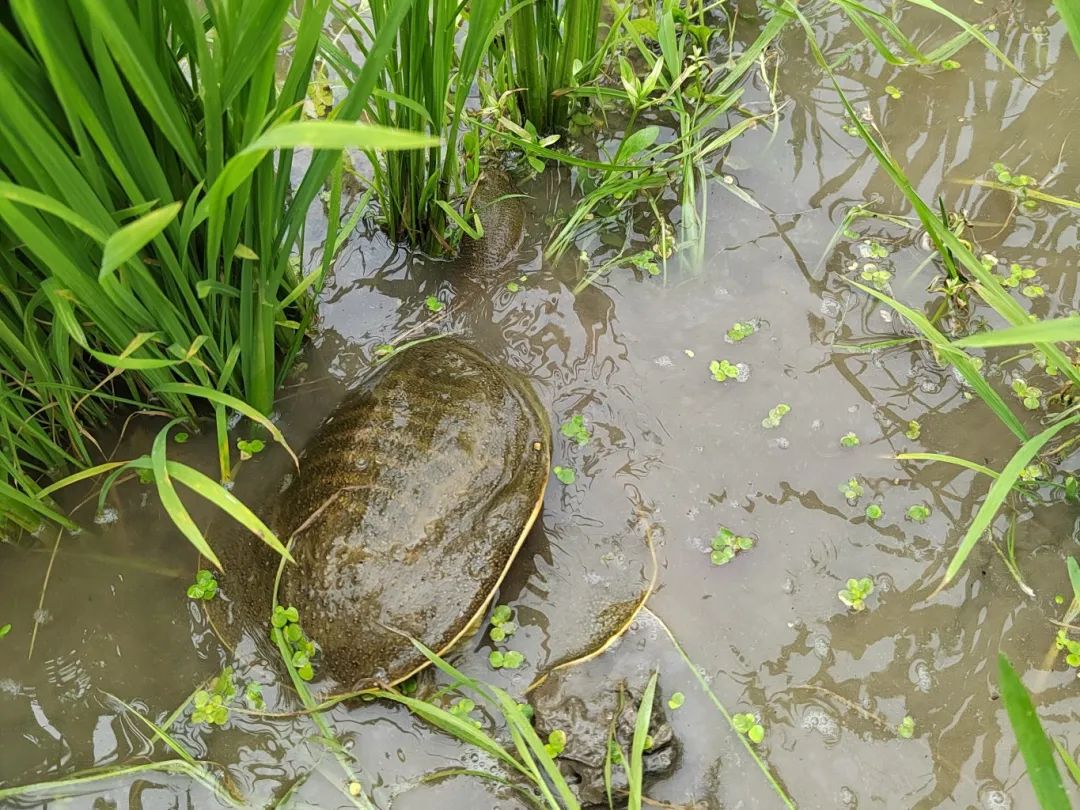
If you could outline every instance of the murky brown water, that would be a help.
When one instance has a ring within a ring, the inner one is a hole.
[[[705,266],[690,272],[673,264],[664,282],[621,267],[575,297],[569,292],[588,269],[577,257],[545,265],[546,217],[570,197],[567,177],[551,172],[524,188],[534,199],[521,261],[488,279],[455,274],[453,265],[411,257],[372,232],[356,234],[338,264],[307,367],[280,399],[281,426],[298,446],[349,385],[365,373],[374,347],[403,333],[455,332],[531,377],[555,425],[582,412],[594,437],[583,449],[559,438],[554,463],[577,468],[574,485],[550,484],[542,520],[499,599],[516,607],[521,628],[513,640],[528,664],[514,675],[491,671],[479,640],[456,659],[466,672],[520,691],[538,670],[574,651],[589,604],[633,596],[648,576],[643,526],[654,529],[661,576],[650,606],[673,630],[730,711],[758,711],[767,731],[762,753],[800,807],[1030,808],[1036,806],[995,688],[997,651],[1008,653],[1034,693],[1046,726],[1075,753],[1080,743],[1076,673],[1040,670],[1053,638],[1054,594],[1068,592],[1063,557],[1076,549],[1076,509],[1058,505],[1019,514],[1017,558],[1037,598],[1025,597],[989,544],[981,544],[952,588],[932,594],[987,485],[971,472],[892,459],[903,449],[950,452],[999,468],[1015,448],[1014,440],[979,401],[967,401],[955,376],[917,344],[864,354],[834,347],[898,335],[900,321],[841,280],[864,238],[826,249],[847,209],[870,200],[878,212],[905,212],[904,202],[857,140],[842,132],[842,109],[793,29],[782,41],[779,129],[758,128],[736,141],[720,166],[762,206],[753,209],[717,182],[709,186]],[[116,697],[161,720],[203,679],[232,661],[184,594],[195,564],[189,547],[155,508],[150,490],[129,482],[118,493],[116,522],[61,541],[40,612],[35,614],[55,535],[31,551],[0,547],[0,621],[15,625],[0,650],[0,786],[54,779],[80,769],[168,755]],[[1027,74],[1026,84],[973,45],[960,52],[956,72],[895,71],[859,45],[842,71],[859,110],[869,104],[889,145],[926,197],[966,211],[981,249],[1037,268],[1049,295],[1032,306],[1041,317],[1076,309],[1077,217],[1061,209],[1013,212],[1010,197],[968,185],[998,160],[1046,182],[1051,192],[1076,197],[1080,170],[1068,160],[1080,114],[1076,59],[1046,2],[964,8],[966,16],[995,13],[995,41]],[[650,797],[679,806],[776,808],[779,801],[663,636],[643,620],[617,648],[589,665],[594,675],[659,668],[663,695],[685,691],[686,705],[668,714],[683,748],[675,775],[650,786]],[[380,808],[518,807],[514,799],[466,777],[420,786],[424,773],[483,761],[394,707],[363,705],[333,709],[331,722]],[[177,722],[173,731],[194,756],[222,763],[253,806],[268,806],[291,785],[293,807],[349,807],[341,769],[306,719],[260,720],[236,715],[225,730]],[[18,807],[212,807],[214,798],[184,777],[147,774],[87,788],[69,801],[24,800]],[[854,229],[889,246],[893,295],[916,307],[935,300],[917,233],[894,223],[862,219]],[[757,546],[721,568],[709,564],[708,542],[721,526],[756,537]],[[848,613],[835,594],[848,577],[872,576],[877,588],[865,613]],[[278,705],[277,677],[240,646],[237,680],[263,680],[268,706]],[[719,385],[708,374],[712,358],[748,365],[749,380]],[[276,480],[280,464],[272,455],[247,464],[241,486]],[[950,33],[938,20],[905,13],[905,26],[936,43]],[[825,27],[831,52],[858,43],[858,33],[833,16]],[[761,319],[762,330],[735,346],[723,340],[734,320]],[[127,442],[141,451],[158,425],[137,418]],[[857,507],[847,504],[838,486],[856,475],[867,491]],[[760,420],[781,401],[792,406],[778,430],[764,430]],[[906,713],[916,719],[915,739],[901,740],[891,731]],[[595,239],[582,244],[595,268],[611,250]],[[934,509],[923,526],[903,518],[915,502]],[[751,109],[768,101],[757,76],[745,98]],[[448,304],[434,320],[422,304],[429,294]],[[852,430],[863,440],[858,448],[841,449],[838,438]],[[872,499],[885,511],[875,524],[862,515]],[[918,442],[903,437],[911,418],[923,424]],[[195,440],[181,451],[194,460],[208,449]],[[35,616],[40,620],[33,655],[27,658]],[[887,83],[904,91],[900,100],[886,98]],[[526,274],[515,294],[504,283]]]

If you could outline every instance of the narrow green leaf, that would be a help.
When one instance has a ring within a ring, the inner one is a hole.
[[[960,348],[977,347],[981,348],[1023,345],[1043,342],[1080,341],[1080,316],[1068,317],[1041,321],[973,335],[952,342],[952,346]]]
[[[156,435],[151,452],[151,463],[158,494],[162,504],[173,523],[195,548],[218,569],[222,569],[221,563],[205,539],[176,492],[169,475],[166,455],[168,431],[175,424],[182,420],[172,420]]]
[[[245,152],[254,152],[260,150],[302,148],[339,150],[349,148],[377,150],[407,150],[440,146],[440,139],[423,134],[378,125],[336,121],[301,121],[281,124],[270,129],[248,146]]]
[[[1054,0],[1055,5],[1063,22],[1064,22],[1076,53],[1080,58],[1080,0]]]
[[[1054,436],[1066,427],[1080,422],[1080,414],[1064,419],[1025,442],[1009,461],[991,487],[960,544],[949,565],[939,589],[948,584],[956,575],[969,555],[975,544],[989,527],[1021,473],[1044,445]]]
[[[1003,701],[1037,799],[1042,810],[1070,810],[1071,806],[1054,759],[1053,747],[1043,728],[1027,690],[1005,655],[999,653],[999,683]]]
[[[159,235],[176,217],[180,210],[182,203],[176,202],[145,215],[114,232],[105,243],[99,275],[99,281],[107,277],[115,270],[137,254],[143,247]]]

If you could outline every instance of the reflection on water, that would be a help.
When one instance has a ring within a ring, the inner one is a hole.
[[[567,178],[553,171],[523,189],[532,195],[528,235],[518,261],[491,276],[455,273],[453,264],[411,256],[372,232],[355,234],[339,263],[309,356],[278,402],[282,427],[297,446],[368,367],[375,346],[403,335],[454,332],[529,376],[555,424],[582,413],[594,437],[585,448],[559,438],[554,463],[577,470],[576,483],[550,485],[542,519],[500,597],[515,606],[521,627],[514,641],[528,663],[519,673],[491,672],[486,642],[477,637],[457,657],[463,670],[520,692],[541,669],[575,652],[586,621],[606,601],[633,598],[650,575],[641,517],[655,528],[660,584],[649,605],[671,627],[731,711],[757,711],[768,731],[762,750],[790,794],[804,807],[1033,807],[996,690],[996,652],[1005,649],[1032,688],[1049,729],[1075,751],[1076,680],[1066,671],[1039,671],[1053,637],[1051,595],[1066,588],[1061,543],[1074,535],[1075,512],[1058,506],[1019,516],[1017,557],[1038,598],[1025,597],[988,543],[979,546],[952,588],[932,593],[987,484],[965,469],[893,460],[903,450],[949,451],[999,468],[1016,445],[981,404],[968,398],[953,373],[918,344],[858,353],[842,347],[905,335],[899,320],[842,281],[862,242],[845,238],[826,252],[847,209],[869,201],[878,212],[904,212],[903,199],[844,125],[841,107],[811,62],[800,34],[791,30],[777,51],[783,108],[776,133],[761,126],[740,138],[718,165],[762,207],[755,210],[717,183],[709,186],[706,260],[699,272],[669,268],[667,283],[621,266],[575,297],[569,291],[586,272],[579,256],[545,265],[546,216],[567,204]],[[195,560],[138,483],[130,482],[116,494],[117,522],[60,542],[40,613],[36,613],[55,537],[42,537],[40,552],[3,548],[1,620],[16,628],[0,645],[0,785],[53,778],[81,768],[149,758],[151,734],[118,700],[160,721],[203,679],[233,661],[240,681],[262,681],[268,706],[290,706],[250,643],[228,655],[184,596]],[[959,53],[959,71],[897,70],[859,46],[843,68],[856,108],[865,109],[923,194],[967,215],[981,250],[1037,268],[1049,295],[1033,305],[1040,316],[1070,313],[1077,307],[1077,219],[1058,209],[1016,210],[1011,197],[969,184],[998,160],[1068,191],[1080,183],[1062,151],[1080,119],[1073,58],[1046,2],[994,10],[997,42],[1024,71],[1028,84],[971,45]],[[519,807],[513,796],[461,777],[421,786],[425,772],[486,764],[392,706],[362,704],[330,711],[333,726],[382,807]],[[293,786],[295,806],[346,807],[342,772],[305,718],[237,716],[224,731],[177,723],[176,736],[194,754],[226,765],[238,790],[258,806]],[[664,694],[684,690],[688,705],[668,714],[682,745],[680,767],[649,794],[677,805],[775,807],[777,799],[669,645],[648,641]],[[937,305],[918,230],[871,218],[854,229],[888,246],[893,294],[914,306]],[[215,800],[183,777],[149,774],[90,789],[72,806],[212,806]],[[755,538],[756,546],[721,568],[709,564],[709,542],[721,526]],[[876,582],[867,612],[848,614],[835,595],[848,578],[864,576]],[[240,487],[271,486],[282,473],[273,456],[247,464]],[[637,627],[613,652],[591,663],[599,678],[616,671],[642,639]],[[835,16],[822,22],[830,53],[858,43],[859,33]],[[938,19],[906,11],[904,25],[935,44],[951,34]],[[747,364],[749,380],[719,384],[707,372],[712,358]],[[732,322],[760,318],[762,329],[737,345],[723,339]],[[760,420],[780,402],[792,407],[778,429],[763,430]],[[839,486],[855,476],[865,490],[857,506],[848,504]],[[767,101],[767,88],[756,76],[743,101],[751,108]],[[582,246],[594,267],[612,254],[596,239]],[[906,714],[916,721],[915,739],[902,741],[892,731]],[[904,519],[909,505],[932,508],[924,525]],[[423,307],[430,294],[448,304],[438,317]],[[872,523],[863,514],[868,503],[879,503],[885,515]],[[195,440],[183,450],[195,459],[209,450]],[[849,430],[862,440],[853,450],[838,443]],[[40,620],[33,657],[26,659],[36,614]],[[923,426],[919,440],[904,436],[913,418]],[[148,437],[156,427],[144,417],[134,423]],[[904,91],[900,100],[885,96],[886,83]]]

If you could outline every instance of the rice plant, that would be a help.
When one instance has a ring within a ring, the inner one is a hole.
[[[134,0],[14,0],[0,20],[0,375],[0,518],[30,529],[44,516],[58,518],[38,497],[39,479],[69,465],[84,467],[96,456],[92,431],[115,406],[153,404],[175,415],[192,417],[199,399],[212,399],[222,436],[227,408],[237,401],[269,413],[277,385],[305,335],[328,261],[305,273],[299,263],[308,209],[338,166],[341,148],[404,149],[430,145],[433,139],[356,123],[411,0],[387,6],[384,24],[348,92],[324,122],[299,121],[330,0],[302,2],[286,67],[279,59],[289,0],[145,3]],[[295,189],[291,184],[296,149],[316,149]]]
[[[400,22],[394,18],[395,0],[374,0],[368,6],[369,17],[346,3],[334,2],[333,14],[360,53],[370,60],[371,50],[385,31],[396,28],[396,36],[363,112],[366,118],[375,123],[428,134],[440,141],[421,151],[368,153],[373,170],[372,185],[378,201],[382,223],[391,239],[407,242],[434,254],[450,253],[461,232],[477,239],[481,234],[474,217],[459,215],[455,202],[464,196],[463,187],[476,181],[479,174],[477,132],[471,132],[468,153],[473,159],[463,163],[462,125],[465,107],[490,44],[501,8],[498,0],[475,0],[468,4],[447,0],[417,0]],[[360,71],[343,48],[324,45],[326,58],[348,83],[357,81]]]
[[[492,70],[495,88],[513,93],[523,122],[529,122],[539,134],[546,135],[564,129],[569,122],[572,97],[565,92],[575,86],[591,82],[599,71],[603,53],[599,40],[600,0],[537,0],[531,3],[520,3],[507,0],[505,10],[507,17],[504,36],[492,51]]]

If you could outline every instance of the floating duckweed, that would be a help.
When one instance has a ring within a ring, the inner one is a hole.
[[[444,303],[440,301],[437,297],[432,295],[427,297],[425,300],[425,305],[428,310],[433,313],[437,313],[443,310],[445,307]]]
[[[569,485],[574,483],[576,479],[576,473],[574,469],[560,466],[555,466],[553,469],[554,474],[559,481],[565,485]]]
[[[864,493],[864,489],[856,477],[852,477],[845,483],[840,485],[839,489],[847,501],[854,505]]]
[[[719,382],[725,382],[729,379],[737,379],[739,376],[739,368],[727,360],[720,361],[714,360],[710,362],[709,369],[713,379]]]
[[[237,440],[237,447],[240,453],[241,460],[248,460],[265,449],[265,443],[262,439],[241,440]]]
[[[492,667],[496,669],[518,669],[524,662],[524,655],[520,652],[511,650],[507,651],[493,650],[489,655],[489,662]]]
[[[548,736],[548,740],[544,745],[544,749],[550,757],[555,758],[564,752],[567,741],[567,734],[559,728],[550,732]]]
[[[1025,408],[1029,410],[1037,410],[1041,404],[1042,390],[1034,386],[1030,386],[1021,378],[1017,378],[1012,381],[1011,386],[1014,393],[1022,402]]]
[[[927,506],[923,504],[916,504],[909,507],[907,511],[907,517],[911,520],[918,523],[922,523],[926,521],[931,513],[931,509]]]
[[[723,565],[731,561],[738,552],[751,549],[754,545],[754,539],[746,536],[738,536],[726,528],[721,528],[710,544],[712,548],[710,559],[714,565]]]
[[[737,321],[726,332],[726,340],[731,343],[736,343],[741,341],[755,333],[757,328],[753,321]]]
[[[912,420],[908,422],[907,428],[905,431],[905,436],[910,440],[914,441],[919,439],[921,435],[921,424],[916,420]]]
[[[209,601],[215,597],[218,592],[218,583],[213,573],[208,570],[200,569],[197,573],[195,580],[187,589],[187,596],[192,599]]]
[[[871,504],[866,507],[865,512],[866,518],[871,521],[875,521],[880,520],[883,516],[883,509],[877,504]]]
[[[865,609],[865,601],[874,590],[874,585],[872,579],[868,577],[858,579],[848,579],[844,589],[838,592],[838,599],[850,608],[856,611],[861,611]]]
[[[896,732],[898,736],[904,739],[909,739],[914,736],[915,728],[915,723],[913,719],[910,715],[905,715],[896,728]]]
[[[677,691],[671,695],[667,703],[670,710],[677,710],[685,703],[685,695],[681,692]]]
[[[1056,638],[1056,645],[1058,649],[1066,652],[1066,663],[1072,667],[1080,667],[1080,642],[1068,638],[1065,628],[1060,628]]]
[[[903,91],[902,91],[893,85],[889,84],[884,89],[886,94],[891,98],[895,100],[899,100],[903,95]]]
[[[763,741],[765,731],[763,726],[759,723],[754,715],[750,713],[738,713],[732,716],[732,724],[736,731],[741,734],[745,734],[749,740],[755,744],[759,744]]]
[[[860,438],[853,432],[849,432],[840,438],[840,445],[845,448],[854,448],[860,444]]]
[[[762,426],[767,429],[773,429],[779,426],[784,416],[791,410],[789,405],[781,403],[770,410],[769,414],[766,418],[762,420]]]
[[[562,424],[560,428],[562,435],[582,446],[588,443],[590,438],[590,434],[585,425],[584,418],[581,414],[575,414],[568,420]]]

